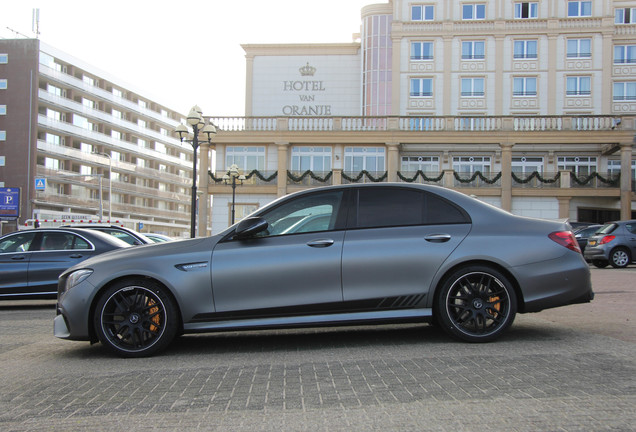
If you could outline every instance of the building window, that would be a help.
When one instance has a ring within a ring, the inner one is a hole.
[[[567,77],[566,82],[566,95],[571,96],[589,96],[591,93],[591,77],[574,76],[576,77]]]
[[[236,147],[230,146],[226,148],[226,168],[228,168],[232,165],[235,164],[246,174],[255,169],[261,171],[265,169],[265,147],[247,146],[249,147]]]
[[[6,131],[0,130],[0,141],[6,141]]]
[[[118,131],[114,130],[112,130],[111,133],[111,137],[116,140],[121,140],[122,138],[122,133]]]
[[[4,53],[0,53],[0,64],[7,64],[8,62],[8,54]]]
[[[513,96],[521,97],[530,96],[537,96],[537,81],[536,77],[515,77],[513,80]]]
[[[7,79],[0,79],[0,90],[7,89],[8,83],[7,84]]]
[[[430,21],[434,20],[434,5],[411,5],[411,21]]]
[[[50,158],[45,158],[44,160],[44,164],[45,168],[56,171],[59,171],[60,167],[60,165],[59,160]]]
[[[567,44],[567,58],[591,58],[591,39],[568,39]]]
[[[0,166],[5,166],[5,162],[6,162],[5,156],[0,156]],[[4,182],[0,182],[0,187],[4,187]]]
[[[514,59],[537,59],[537,40],[518,40],[514,42]]]
[[[615,11],[615,24],[625,24],[636,23],[636,8],[616,8]]]
[[[618,45],[614,47],[614,64],[621,64],[636,63],[636,45]]]
[[[86,153],[93,153],[93,147],[91,144],[83,143],[84,142],[80,143],[80,151]]]
[[[61,120],[61,113],[57,111],[53,110],[47,108],[46,112],[46,116],[47,118],[52,120],[59,121]]]
[[[615,82],[613,86],[613,101],[636,101],[636,82]]]
[[[463,41],[462,44],[462,59],[466,60],[477,59],[485,59],[485,41]]]
[[[490,173],[491,167],[491,158],[488,156],[460,156],[458,157],[453,157],[453,171],[460,173],[473,173],[479,171],[484,174]]]
[[[301,146],[292,148],[291,166],[291,170],[303,172],[310,170],[314,172],[327,172],[331,171],[332,151],[332,147],[307,147]]]
[[[117,97],[122,98],[123,96],[123,92],[120,90],[116,88],[113,88],[112,91],[113,95]]]
[[[461,97],[484,97],[484,78],[461,78]]]
[[[617,175],[621,173],[621,161],[619,160],[608,160],[608,174],[612,174]],[[636,160],[634,159],[633,158],[631,165],[632,180],[636,180]]]
[[[137,122],[138,126],[145,128],[147,127],[147,123],[146,121],[142,119],[138,119]]]
[[[588,175],[592,173],[597,171],[597,158],[595,157],[574,156],[566,157],[558,157],[558,169],[571,171],[578,175]]]
[[[433,93],[432,86],[432,78],[412,78],[410,86],[410,95],[413,97],[432,97]]]
[[[53,95],[60,97],[62,97],[62,89],[58,87],[48,84],[47,85],[47,92]]]
[[[462,20],[484,20],[485,18],[486,4],[462,4]]]
[[[403,156],[401,159],[401,172],[414,172],[421,171],[425,173],[434,173],[436,174],[440,172],[440,165],[438,156]]]
[[[536,171],[536,172],[543,173],[543,157],[529,157],[523,156],[521,157],[512,157],[511,169],[513,173],[525,174],[529,174]]]
[[[92,126],[88,119],[82,116],[77,115],[73,115],[73,125],[79,127],[83,129],[91,130]]]
[[[61,144],[61,140],[60,136],[48,133],[46,133],[45,139],[46,143],[58,146]]]
[[[92,77],[85,75],[83,75],[82,79],[84,83],[89,84],[87,85],[93,86],[95,85],[95,81]]]
[[[587,17],[591,16],[592,5],[592,1],[568,1],[568,17]]]
[[[7,106],[5,105],[0,105],[0,115],[6,115],[7,113]]]
[[[91,109],[95,108],[96,102],[86,98],[82,98],[82,105],[87,108],[91,108]]]
[[[433,42],[411,42],[411,60],[433,60]]]
[[[514,16],[515,19],[523,19],[538,18],[538,2],[522,2],[520,3],[515,3],[515,7]]]
[[[365,170],[371,172],[385,172],[385,148],[381,147],[345,147],[344,158],[344,171],[352,173],[357,173]]]

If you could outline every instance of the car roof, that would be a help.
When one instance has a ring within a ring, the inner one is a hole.
[[[93,242],[97,240],[103,243],[121,247],[129,247],[129,244],[106,233],[100,231],[71,227],[52,227],[48,228],[37,228],[26,230],[20,230],[5,234],[0,239],[15,234],[33,232],[39,233],[50,232],[66,232],[75,234],[85,238]]]

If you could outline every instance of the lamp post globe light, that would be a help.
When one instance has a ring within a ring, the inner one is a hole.
[[[244,180],[246,179],[244,175],[240,173],[237,164],[232,164],[229,169],[223,177],[224,183],[232,186],[232,195],[231,218],[231,225],[233,225],[235,221],[235,198],[236,188],[237,184],[242,185]]]
[[[211,144],[213,138],[216,134],[216,128],[210,124],[206,125],[202,115],[201,109],[195,105],[188,114],[187,119],[187,123],[193,128],[191,133],[186,125],[181,124],[176,127],[175,131],[179,136],[181,142],[187,142],[191,144],[193,148],[192,187],[191,202],[191,238],[195,238],[196,222],[197,200],[197,152],[200,142],[206,142]]]

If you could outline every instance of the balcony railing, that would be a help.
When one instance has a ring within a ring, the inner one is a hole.
[[[575,116],[566,115],[562,116],[393,116],[371,117],[366,116],[326,117],[210,117],[209,119],[217,128],[220,133],[257,132],[280,132],[285,131],[308,132],[371,132],[375,131],[424,132],[428,131],[463,132],[469,131],[482,132],[516,132],[539,131],[545,132],[566,131],[608,131],[616,129],[617,125],[623,124],[622,129],[636,130],[636,116],[600,115],[587,115]]]

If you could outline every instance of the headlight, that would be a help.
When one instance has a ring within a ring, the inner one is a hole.
[[[67,291],[83,281],[90,276],[93,272],[93,270],[87,269],[82,269],[74,272],[68,275],[65,286],[65,290]]]

